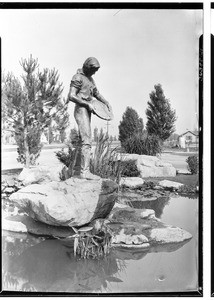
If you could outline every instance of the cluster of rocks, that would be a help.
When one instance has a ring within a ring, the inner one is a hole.
[[[99,219],[103,225],[104,220],[113,232],[113,246],[129,249],[146,249],[155,245],[177,243],[182,243],[191,239],[191,234],[180,228],[165,224],[155,217],[154,209],[137,209],[124,205],[117,204],[118,198],[118,185],[113,181],[104,179],[96,180],[86,180],[73,177],[64,181],[60,181],[58,171],[51,175],[49,170],[43,168],[24,169],[18,178],[17,182],[22,179],[22,185],[9,198],[12,203],[19,208],[25,211],[25,214],[9,215],[4,216],[2,224],[4,229],[19,232],[28,232],[39,235],[48,235],[63,238],[69,237],[73,232],[72,227],[80,227],[87,224],[90,224],[99,229]],[[129,179],[123,178],[120,184],[130,188],[142,187],[144,183],[143,178]],[[158,185],[166,187],[166,181],[164,181]]]
[[[181,243],[189,241],[192,237],[192,235],[186,231],[178,227],[173,226],[165,224],[155,217],[155,212],[151,209],[137,209],[126,206],[121,207],[114,207],[109,217],[110,224],[108,224],[113,232],[113,245],[119,247],[127,249],[145,249],[149,248],[154,245],[170,244],[177,243]]]
[[[25,185],[18,179],[18,178],[7,175],[4,175],[2,179],[1,192],[2,198],[7,198],[12,194],[17,191]]]
[[[119,184],[120,184],[119,197],[124,200],[142,200],[140,201],[154,200],[160,197],[168,197],[176,195],[179,190],[183,185],[184,184],[168,180],[162,180],[154,182],[137,177],[122,177]]]
[[[132,190],[140,190],[144,192],[148,191],[149,190],[155,190],[162,191],[160,190],[176,191],[184,184],[177,182],[176,182],[169,180],[161,180],[156,182],[150,181],[146,181],[141,178],[137,177],[122,177],[120,180],[119,185],[123,188],[128,188]]]

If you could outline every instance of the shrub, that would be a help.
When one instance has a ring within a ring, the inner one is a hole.
[[[194,185],[187,185],[183,184],[185,185],[180,186],[177,191],[178,193],[183,194],[195,193],[196,191],[196,186]]]
[[[199,165],[198,158],[197,156],[189,156],[186,160],[186,161],[188,165],[187,167],[188,169],[191,173],[192,174],[198,174]]]
[[[142,133],[144,127],[142,118],[140,118],[138,114],[133,108],[129,107],[127,107],[122,117],[122,121],[120,121],[119,128],[119,139],[121,143],[122,147],[125,140],[133,135],[133,134],[138,133]]]
[[[110,142],[108,137],[101,132],[98,137],[97,140],[94,152],[93,153],[90,162],[90,172],[99,176],[103,178],[110,178],[115,181],[118,182],[120,177],[121,172],[121,168],[120,164],[116,162],[117,160],[116,158],[117,154],[117,148],[112,148],[112,142]]]
[[[121,161],[121,176],[132,177],[138,177],[140,175],[140,171],[138,169],[136,165],[135,160],[129,160],[125,161]]]
[[[73,177],[75,164],[77,159],[78,151],[81,145],[81,139],[79,135],[77,134],[70,137],[70,141],[71,142],[67,143],[68,151],[66,152],[63,147],[60,151],[56,152],[56,156],[60,162],[64,164],[65,166],[60,174],[60,179],[63,181],[67,179],[72,176]]]
[[[70,162],[73,161],[74,157],[75,148],[74,150],[71,145],[68,145],[68,149],[67,153],[63,147],[60,151],[56,152],[55,151],[56,155],[56,156],[61,163],[62,163],[67,167],[69,167]]]
[[[133,153],[141,155],[143,154],[146,155],[150,155],[154,156],[157,154],[161,153],[162,147],[160,139],[156,136],[155,135],[141,134],[134,134],[134,135],[126,140],[123,145],[124,148],[127,153]]]
[[[93,153],[90,160],[90,172],[99,176],[103,178],[110,178],[114,181],[119,182],[121,171],[121,166],[119,162],[118,164],[116,159],[117,153],[117,148],[112,148],[112,143],[110,142],[108,137],[101,132],[97,139],[97,142]],[[60,179],[65,180],[74,175],[74,169],[77,157],[81,143],[80,138],[79,141],[75,139],[71,144],[67,144],[68,148],[67,152],[63,149],[55,153],[60,162],[66,166],[60,174]]]

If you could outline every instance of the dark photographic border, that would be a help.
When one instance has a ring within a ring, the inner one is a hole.
[[[211,296],[214,297],[214,250],[214,222],[213,218],[214,214],[214,203],[211,201],[211,248]],[[214,77],[214,36],[212,33],[211,36],[211,112],[212,112],[214,107],[213,103],[214,99],[214,83],[213,85]],[[212,142],[214,138],[214,134],[212,129],[211,134],[211,152],[212,154],[214,150],[214,146]],[[211,182],[213,182],[214,176],[213,177],[214,167],[213,163],[212,161],[211,170]],[[211,188],[211,195],[210,199],[212,200],[212,196],[214,193],[214,187],[212,183]],[[211,117],[211,127],[213,130],[214,122],[214,121]],[[214,3],[211,3],[211,9],[214,9]]]
[[[63,293],[47,292],[49,293],[41,292],[16,292],[2,291],[2,273],[1,276],[1,290],[0,295],[6,297],[33,297],[37,296],[54,297],[65,296],[63,297],[74,296],[82,297],[89,296],[97,297],[98,296],[107,297],[111,296],[128,297],[133,296],[137,297],[156,296],[166,297],[167,296],[182,296],[189,297],[196,296],[203,297],[203,276],[202,272],[203,266],[203,254],[202,236],[203,206],[202,202],[203,184],[202,180],[203,170],[203,165],[202,161],[203,153],[203,77],[199,76],[199,128],[201,129],[199,132],[199,211],[198,222],[199,226],[198,247],[198,290],[182,292],[155,292],[117,293],[107,293],[103,294],[99,293]],[[118,2],[106,2],[102,3],[96,2],[86,3],[76,2],[72,3],[58,2],[53,3],[43,2],[28,2],[24,3],[18,2],[13,2],[9,3],[3,2],[0,5],[0,9],[74,9],[146,9],[168,9],[199,10],[197,9],[203,10],[203,3],[161,3],[152,3],[126,2],[122,3]],[[203,57],[203,34],[200,38],[198,43]],[[214,231],[214,223],[212,220],[212,235]],[[214,58],[212,56],[212,71],[213,69]],[[212,292],[214,292],[214,283],[212,283]],[[214,240],[212,243],[212,250],[214,250]],[[212,259],[212,268],[214,263],[214,259]],[[212,97],[214,95],[212,86]],[[212,3],[212,8],[214,8],[214,3]],[[201,69],[203,72],[203,63]],[[214,152],[214,148],[212,145],[212,149]],[[212,47],[213,45],[213,38],[212,40]],[[212,80],[214,77],[212,73]],[[212,204],[212,210],[214,207]]]

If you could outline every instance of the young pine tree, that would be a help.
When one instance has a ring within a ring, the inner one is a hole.
[[[163,141],[167,139],[175,130],[175,126],[174,126],[176,119],[176,117],[175,110],[172,109],[170,103],[168,99],[166,99],[161,85],[159,84],[158,84],[154,86],[155,90],[150,93],[150,101],[146,103],[148,103],[148,107],[146,111],[147,118],[147,122],[146,126],[148,134],[153,134],[157,136]]]
[[[7,121],[15,135],[15,139],[18,146],[18,160],[27,167],[35,164],[36,160],[40,154],[41,148],[40,140],[43,129],[50,125],[52,119],[56,114],[56,106],[61,97],[62,89],[62,85],[59,81],[59,77],[58,73],[55,69],[51,70],[45,69],[41,72],[37,72],[38,66],[38,60],[31,57],[28,59],[22,59],[20,63],[24,71],[22,77],[23,83],[20,82],[14,75],[10,73],[3,77],[2,88],[3,112],[3,116]]]
[[[134,134],[141,134],[143,133],[143,129],[144,127],[142,118],[140,118],[138,114],[133,108],[129,107],[127,107],[122,117],[122,121],[120,121],[119,128],[119,139],[123,147],[124,142]]]

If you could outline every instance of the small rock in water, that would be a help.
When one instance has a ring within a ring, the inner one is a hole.
[[[12,177],[11,179],[7,179],[6,183],[8,187],[14,187],[15,185],[15,181]]]
[[[154,219],[155,215],[155,211],[151,209],[142,209],[141,213],[140,214],[142,218],[152,218],[153,217]]]
[[[4,191],[6,193],[10,194],[14,192],[16,190],[12,187],[6,187]]]

